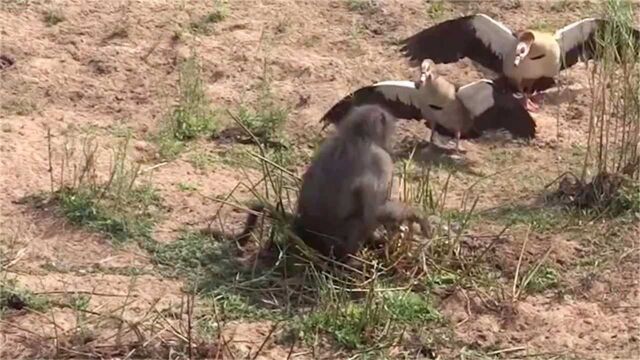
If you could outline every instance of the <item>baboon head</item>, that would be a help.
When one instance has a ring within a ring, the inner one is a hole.
[[[395,130],[396,118],[382,107],[375,105],[363,105],[352,109],[347,115],[345,119],[339,124],[339,131],[351,138],[351,136],[373,142],[384,149],[389,152],[392,146],[393,135]]]

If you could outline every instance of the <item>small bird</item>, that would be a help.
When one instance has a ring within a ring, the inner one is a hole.
[[[501,23],[484,14],[475,14],[445,21],[421,31],[402,41],[403,46],[400,51],[413,62],[419,62],[428,58],[437,63],[450,63],[466,57],[506,77],[522,96],[526,110],[535,111],[540,107],[531,100],[529,94],[547,89],[555,85],[555,78],[559,72],[576,64],[581,57],[585,60],[597,58],[597,34],[610,23],[605,19],[588,18],[572,23],[558,30],[554,34],[530,30],[514,32]],[[640,31],[631,28],[630,33],[634,41],[640,46]]]
[[[337,124],[352,107],[367,104],[376,104],[385,108],[395,116],[404,119],[426,120],[426,124],[431,130],[431,140],[432,144],[435,133],[456,138],[456,152],[460,151],[459,139],[479,138],[485,131],[503,129],[509,131],[513,136],[523,138],[534,138],[537,126],[531,116],[508,88],[501,87],[498,83],[485,79],[473,82],[461,87],[457,87],[446,79],[433,71],[435,64],[429,58],[422,61],[420,81],[384,81],[360,88],[337,103],[320,119],[325,123],[324,128],[330,124]]]

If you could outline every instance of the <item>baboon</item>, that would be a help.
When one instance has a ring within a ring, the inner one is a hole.
[[[396,120],[392,115],[379,106],[373,105],[365,105],[353,108],[337,126],[337,133],[324,141],[302,178],[302,187],[298,198],[297,211],[293,219],[293,230],[304,242],[324,255],[341,261],[358,251],[364,243],[370,241],[377,227],[386,223],[397,223],[407,220],[417,222],[425,235],[430,236],[428,222],[418,211],[399,202],[389,200],[393,163],[390,155]],[[250,213],[242,236],[243,240],[255,225],[257,217],[256,213]],[[258,206],[252,210],[259,211],[264,209]]]

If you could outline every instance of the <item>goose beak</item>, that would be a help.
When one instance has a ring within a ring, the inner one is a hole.
[[[520,55],[519,55],[515,57],[514,62],[514,66],[517,67],[518,67],[520,62],[521,62],[521,58],[522,59]]]

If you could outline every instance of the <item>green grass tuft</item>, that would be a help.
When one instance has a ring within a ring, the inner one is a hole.
[[[111,239],[117,242],[122,242],[142,236],[148,236],[151,232],[154,222],[154,215],[150,208],[159,205],[160,200],[153,188],[144,186],[128,191],[126,198],[116,199],[112,197],[99,199],[99,195],[95,190],[87,189],[63,189],[55,194],[54,199],[58,201],[62,214],[73,223],[94,231],[109,235]]]
[[[76,138],[70,133],[64,134],[63,155],[58,168],[54,172],[53,146],[50,131],[48,137],[51,188],[49,194],[32,196],[33,205],[40,206],[50,204],[56,205],[59,212],[72,223],[107,235],[116,242],[124,242],[130,239],[149,236],[162,205],[160,197],[150,183],[139,184],[139,178],[142,174],[140,164],[132,162],[127,158],[128,145],[130,141],[129,136],[111,149],[110,165],[106,181],[98,180],[97,167],[100,157],[99,146],[94,135],[88,135],[81,140],[81,150],[77,149]],[[75,158],[78,152],[82,158]]]
[[[15,310],[19,310],[26,308],[41,312],[46,310],[49,306],[49,302],[47,298],[33,293],[25,289],[20,288],[15,280],[10,280],[4,279],[0,284],[0,319],[8,311],[12,309]]]
[[[533,274],[530,280],[526,284],[525,288],[527,292],[532,293],[540,293],[546,290],[550,289],[555,288],[559,285],[560,281],[560,276],[558,272],[554,268],[547,266],[543,265]]]
[[[441,320],[441,316],[428,299],[418,294],[410,293],[405,294],[394,293],[387,295],[379,296],[368,302],[350,302],[343,304],[332,303],[330,308],[315,311],[303,319],[301,333],[308,340],[319,331],[326,333],[332,336],[335,341],[342,346],[349,349],[356,349],[382,341],[384,337],[397,335],[401,329],[425,327]]]
[[[238,110],[238,118],[245,127],[255,136],[260,140],[265,142],[274,141],[282,137],[282,128],[287,119],[288,115],[287,109],[277,106],[270,101],[266,102],[262,100],[256,111],[245,106],[241,106]]]
[[[211,25],[218,23],[224,20],[228,15],[228,9],[224,3],[214,4],[215,9],[199,19],[190,23],[189,26],[190,31],[196,34],[211,35]]]
[[[204,89],[204,85],[201,75],[201,70],[196,57],[192,56],[183,62],[180,67],[179,96],[179,102],[163,120],[158,140],[160,147],[159,152],[161,157],[168,159],[175,158],[182,150],[187,142],[202,136],[210,136],[216,133],[218,129],[218,123],[216,113],[212,110]]]
[[[49,26],[54,26],[65,20],[64,14],[58,9],[49,9],[44,13],[43,18],[44,22]]]

